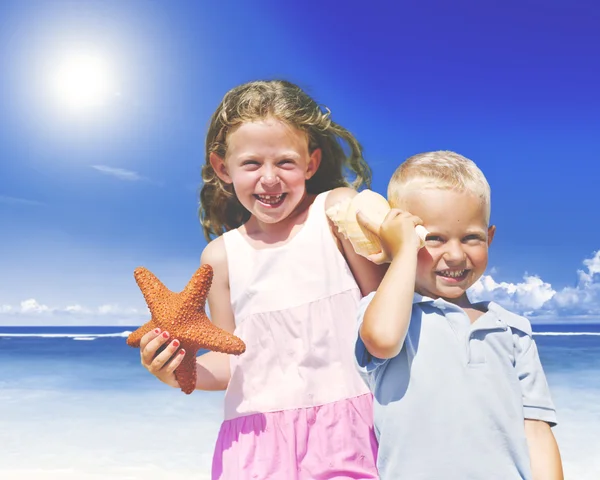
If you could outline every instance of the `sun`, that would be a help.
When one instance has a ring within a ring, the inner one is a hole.
[[[57,102],[59,107],[74,113],[80,113],[98,109],[108,104],[110,100],[117,95],[114,75],[110,63],[105,57],[93,52],[72,52],[57,58],[52,64],[49,75],[49,84],[53,99]]]

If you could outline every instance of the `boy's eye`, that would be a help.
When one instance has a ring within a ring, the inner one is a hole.
[[[485,240],[481,235],[477,234],[473,234],[466,236],[464,240],[471,243],[484,241]]]
[[[431,242],[433,243],[442,241],[442,237],[437,235],[427,235],[426,238],[426,242]]]
[[[279,162],[279,165],[288,165],[288,166],[294,163],[294,161],[290,159],[284,159]]]

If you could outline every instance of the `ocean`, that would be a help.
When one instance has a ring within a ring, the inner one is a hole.
[[[222,417],[223,392],[195,392],[189,396],[160,383],[140,365],[139,351],[126,345],[125,338],[135,327],[0,327],[0,478],[4,480],[89,479],[209,479],[212,451]],[[535,337],[557,409],[559,424],[554,430],[562,455],[566,478],[576,480],[598,480],[600,476],[600,324],[577,325],[534,325]]]

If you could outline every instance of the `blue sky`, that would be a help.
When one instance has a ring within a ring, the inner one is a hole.
[[[260,78],[286,78],[295,82],[332,110],[333,118],[357,135],[374,170],[374,189],[384,194],[389,176],[402,160],[417,152],[441,149],[455,150],[479,163],[492,187],[492,220],[499,228],[491,252],[489,273],[472,293],[477,298],[495,299],[537,321],[600,321],[600,229],[597,214],[600,141],[599,34],[600,8],[594,1],[530,0],[495,2],[482,1],[358,2],[280,2],[88,1],[2,1],[0,13],[0,325],[50,324],[137,324],[146,320],[146,307],[131,274],[138,264],[150,268],[174,291],[182,288],[197,266],[205,243],[197,217],[197,198],[207,121],[225,92],[239,83]],[[91,59],[99,74],[73,83],[72,58]]]

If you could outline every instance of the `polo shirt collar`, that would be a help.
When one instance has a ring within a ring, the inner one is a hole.
[[[473,331],[478,330],[499,329],[506,329],[508,325],[515,326],[518,316],[508,311],[493,301],[478,302],[473,304],[474,307],[483,307],[488,313],[478,319],[471,327]],[[413,297],[413,305],[420,304],[430,304],[434,307],[446,312],[451,311],[458,311],[460,307],[441,298],[434,299],[414,292]]]
[[[505,309],[495,302],[491,301],[484,301],[480,302],[473,303],[473,307],[484,307],[484,310],[491,311],[495,314],[500,317],[515,315]],[[414,292],[413,297],[413,305],[418,304],[422,304],[431,303],[435,306],[440,306],[440,305],[456,307],[456,305],[441,298],[434,299],[430,297],[418,294],[419,293]]]
[[[413,295],[413,305],[420,304],[431,304],[435,307],[443,309],[449,309],[461,308],[456,306],[456,305],[441,298],[434,299],[427,296],[421,295],[415,292]]]

